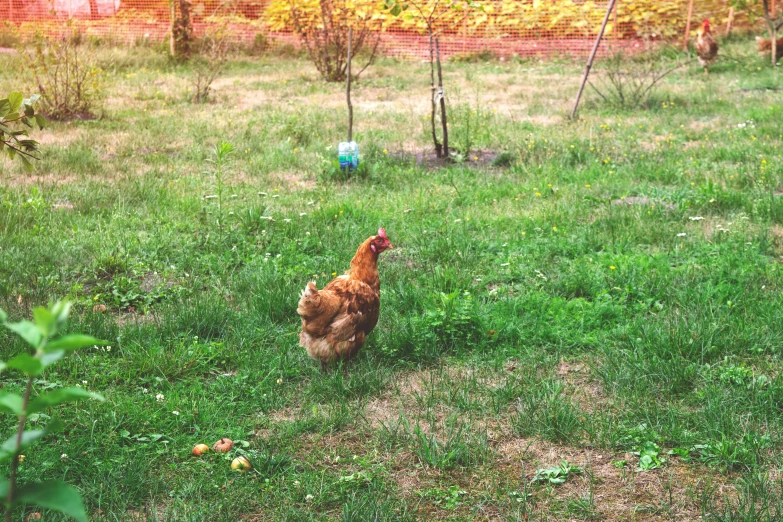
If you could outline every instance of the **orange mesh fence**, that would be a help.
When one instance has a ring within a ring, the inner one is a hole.
[[[465,11],[453,10],[438,19],[435,29],[439,32],[442,55],[488,52],[498,55],[542,56],[554,54],[584,55],[590,50],[605,13],[606,2],[587,0],[484,0],[480,7]],[[69,25],[87,36],[124,44],[159,43],[168,37],[171,25],[172,7],[170,0],[0,0],[0,44],[29,36],[39,31],[55,35]],[[213,0],[191,0],[194,34],[202,34],[219,19],[227,21],[236,41],[280,45],[298,45],[289,16],[292,1],[305,8],[316,9],[319,0],[236,0],[230,4]],[[610,17],[601,51],[613,48],[639,49],[643,40],[684,37],[690,0],[617,0],[616,7]],[[381,53],[394,56],[425,57],[428,53],[425,23],[409,10],[396,16],[384,7],[382,0],[343,0],[348,11],[370,17],[381,35]],[[702,19],[709,18],[715,33],[724,33],[729,22],[733,27],[749,25],[746,15],[731,12],[728,0],[694,0],[691,29],[694,34]],[[445,4],[445,0],[422,0],[426,7]]]

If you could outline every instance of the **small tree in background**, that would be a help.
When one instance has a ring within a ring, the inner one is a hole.
[[[72,30],[69,26],[61,38],[42,35],[37,36],[31,49],[20,49],[20,53],[25,58],[27,69],[40,96],[40,110],[51,119],[74,119],[91,118],[104,94],[103,85],[104,71],[98,66],[95,56],[83,42],[79,30]]]
[[[192,4],[190,0],[169,0],[170,4],[171,21],[170,34],[170,54],[172,58],[176,58],[182,60],[188,60],[191,52],[191,44],[193,39],[192,10]]]
[[[209,26],[209,30],[200,41],[198,48],[198,54],[192,60],[194,72],[193,88],[195,92],[193,98],[193,103],[205,103],[209,101],[212,84],[225,68],[233,40],[234,34],[225,20],[219,20]]]
[[[783,26],[783,4],[773,13],[770,0],[731,0],[734,8],[743,10],[747,12],[752,22],[757,18],[761,18],[765,21],[771,43],[771,63],[774,68],[778,60],[776,41],[777,43],[778,33]]]
[[[374,60],[378,49],[383,23],[382,18],[376,16],[376,2],[369,0],[273,0],[267,11],[267,18],[272,30],[279,30],[291,26],[300,39],[310,58],[324,79],[329,82],[337,82],[345,80],[347,63],[348,29],[353,28],[352,51],[353,57],[366,55],[366,62],[353,77],[358,77]]]
[[[39,98],[37,94],[26,100],[20,92],[12,92],[6,98],[0,99],[0,151],[4,150],[12,160],[17,156],[27,170],[32,170],[33,166],[31,160],[39,160],[38,142],[29,138],[28,130],[24,127],[31,128],[36,126],[43,130],[45,119],[39,114],[35,114],[34,105]]]
[[[386,7],[392,15],[418,19],[424,25],[429,44],[429,53],[431,88],[431,133],[437,157],[449,157],[448,133],[446,99],[443,87],[441,62],[440,57],[438,36],[445,31],[454,29],[475,10],[481,9],[480,5],[470,0],[431,0],[427,2],[419,0],[386,0]],[[440,122],[442,130],[442,143],[439,139],[436,127],[436,118],[440,110]],[[436,71],[438,80],[436,85]]]

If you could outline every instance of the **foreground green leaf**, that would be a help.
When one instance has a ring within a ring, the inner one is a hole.
[[[80,522],[87,522],[87,516],[81,496],[76,488],[58,480],[29,484],[19,489],[14,500],[14,504],[32,504],[43,508],[60,512]]]
[[[88,335],[78,334],[69,334],[54,340],[46,344],[44,351],[50,352],[48,351],[62,350],[69,352],[86,347],[93,346],[103,346],[108,344],[108,342]]]
[[[22,397],[13,393],[0,392],[0,411],[2,411],[16,415],[20,415],[22,411],[23,401]]]
[[[29,403],[26,413],[29,415],[43,410],[50,407],[66,403],[80,401],[78,400],[89,399],[105,400],[100,394],[91,392],[82,388],[74,387],[70,387],[51,391],[40,395]]]
[[[43,370],[44,366],[41,360],[25,353],[16,356],[9,360],[6,364],[8,368],[15,369],[20,371],[28,375],[38,375]]]
[[[6,323],[7,328],[13,331],[22,337],[30,345],[35,348],[39,347],[43,338],[43,336],[36,324],[30,321],[25,320],[15,323]]]

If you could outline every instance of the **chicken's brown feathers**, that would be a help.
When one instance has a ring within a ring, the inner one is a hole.
[[[304,347],[310,356],[325,363],[340,359],[349,359],[355,355],[364,343],[367,335],[373,330],[377,323],[380,309],[380,281],[377,266],[378,255],[391,246],[383,229],[379,229],[379,235],[368,238],[360,245],[352,261],[350,270],[344,275],[336,277],[320,290],[311,281],[303,292],[296,312],[302,317],[302,330],[300,334],[300,345]]]
[[[699,29],[696,44],[696,48],[698,60],[703,67],[705,68],[717,58],[719,48],[718,43],[710,31],[709,21],[705,20],[702,28]]]
[[[756,38],[758,46],[758,52],[764,53],[771,52],[772,46],[772,39],[767,39],[757,36]],[[783,54],[783,37],[776,39],[776,57],[781,58]]]

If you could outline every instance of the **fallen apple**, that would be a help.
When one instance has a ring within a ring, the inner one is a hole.
[[[216,452],[223,453],[227,453],[232,449],[233,445],[233,441],[227,438],[222,438],[214,444],[213,448]]]
[[[202,443],[203,444],[198,444],[193,448],[192,453],[196,456],[200,456],[204,453],[208,452],[210,447],[206,445]]]
[[[243,456],[239,456],[232,461],[231,465],[231,469],[237,471],[242,472],[246,472],[252,469],[252,465],[247,458]]]

